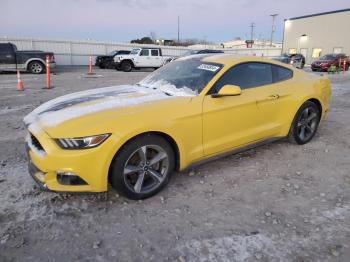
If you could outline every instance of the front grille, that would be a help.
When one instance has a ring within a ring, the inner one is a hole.
[[[34,135],[30,133],[30,135],[31,141],[34,147],[39,150],[44,151],[45,151],[44,149],[38,140]]]

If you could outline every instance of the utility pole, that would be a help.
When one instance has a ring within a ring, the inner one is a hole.
[[[270,47],[272,47],[273,41],[273,35],[275,31],[275,18],[279,15],[277,14],[274,14],[270,15],[272,18],[272,25],[271,34],[270,43]]]
[[[254,30],[255,24],[253,21],[250,26],[251,28],[251,39],[249,40],[253,40],[254,36]]]
[[[177,36],[178,34],[177,38],[178,44],[180,43],[180,16],[178,16],[178,22],[177,20],[178,24],[178,29]]]

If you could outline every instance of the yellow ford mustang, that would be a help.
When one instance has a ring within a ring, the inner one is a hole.
[[[316,77],[275,61],[254,57],[239,57],[228,55],[197,55],[179,59],[154,72],[136,85],[115,86],[70,94],[50,101],[40,106],[24,118],[28,131],[26,142],[29,158],[29,171],[32,176],[43,188],[55,191],[79,191],[100,192],[108,190],[108,182],[121,193],[132,199],[142,199],[152,196],[165,186],[174,170],[182,170],[196,162],[256,145],[278,138],[287,137],[296,144],[305,144],[313,138],[319,123],[329,108],[331,93],[329,79]]]

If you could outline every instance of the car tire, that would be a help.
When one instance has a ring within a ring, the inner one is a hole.
[[[129,61],[124,61],[121,63],[121,67],[124,72],[130,72],[132,70],[133,66],[133,64]]]
[[[302,145],[308,143],[314,136],[317,130],[320,121],[321,113],[317,105],[310,101],[306,101],[299,109],[296,114],[293,120],[288,136],[290,142],[295,144]]]
[[[170,179],[175,167],[175,156],[171,145],[161,136],[151,134],[147,134],[135,138],[127,143],[122,148],[117,154],[112,163],[110,175],[109,179],[112,186],[114,188],[120,193],[128,198],[136,200],[148,198],[156,194],[166,186]]]
[[[33,74],[41,74],[45,72],[45,67],[43,63],[39,61],[33,61],[28,64],[28,71]]]

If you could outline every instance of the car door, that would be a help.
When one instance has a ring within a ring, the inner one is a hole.
[[[255,88],[255,93],[259,116],[256,124],[259,126],[259,133],[261,137],[272,137],[279,136],[282,130],[289,122],[291,112],[295,112],[291,108],[292,104],[291,97],[294,89],[293,72],[291,69],[277,65],[266,63],[256,63],[251,65],[252,68],[255,72],[255,77],[260,77],[268,72],[272,72],[272,83]]]
[[[222,152],[260,140],[263,136],[261,129],[258,109],[256,101],[257,95],[257,89],[265,85],[272,83],[272,71],[266,72],[266,67],[264,74],[258,73],[254,71],[253,63],[244,63],[235,66],[230,69],[217,81],[209,92],[205,97],[203,103],[203,146],[205,155],[211,155],[217,153]],[[225,85],[236,85],[241,87],[242,91],[241,95],[215,98],[210,95],[218,92]],[[257,76],[253,77],[255,73]]]
[[[0,42],[0,69],[5,70],[12,70],[16,69],[16,59],[14,51],[12,45],[7,43],[5,44],[1,44]]]
[[[159,53],[159,50],[157,49],[151,49],[151,62],[153,67],[161,67],[163,63],[161,58],[162,58]]]
[[[140,52],[138,59],[137,57],[136,66],[139,67],[151,67],[153,66],[149,64],[151,63],[150,60],[151,60],[150,55],[150,50],[148,49],[142,49]]]

